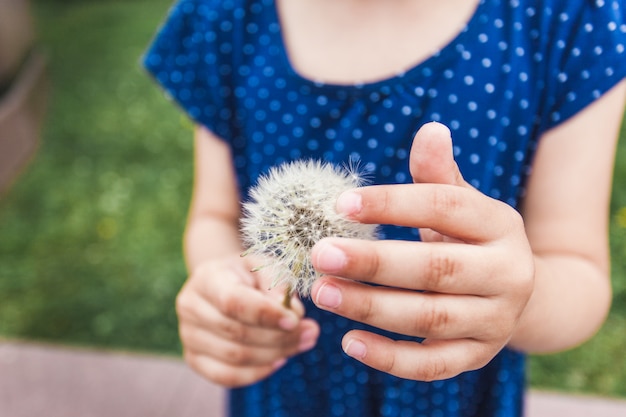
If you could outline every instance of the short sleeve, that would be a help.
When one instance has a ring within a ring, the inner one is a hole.
[[[618,0],[589,0],[582,2],[561,2],[566,5],[560,11],[554,10],[551,17],[553,36],[549,36],[549,42],[545,56],[549,61],[547,83],[547,105],[542,119],[548,128],[555,126],[571,117],[602,95],[622,80],[626,75],[626,24],[624,20],[625,10]]]
[[[232,48],[228,38],[231,31],[227,24],[229,18],[225,16],[232,2],[211,0],[181,0],[172,7],[164,24],[161,26],[143,58],[143,64],[148,71],[174,101],[197,123],[205,126],[222,138],[227,140],[232,136],[230,118],[229,104],[228,79],[232,71],[229,61]]]

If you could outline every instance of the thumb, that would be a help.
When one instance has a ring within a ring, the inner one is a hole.
[[[467,187],[472,187],[463,178],[454,159],[451,132],[445,125],[435,122],[431,122],[422,126],[415,135],[410,154],[410,171],[414,183],[425,183],[446,184]],[[422,242],[457,242],[456,239],[443,235],[431,229],[421,228],[419,231]]]
[[[415,135],[413,141],[410,156],[410,171],[414,183],[427,183],[446,184],[471,187],[463,178],[453,156],[453,151],[451,133],[449,129],[443,124],[435,122],[431,122],[422,126]]]

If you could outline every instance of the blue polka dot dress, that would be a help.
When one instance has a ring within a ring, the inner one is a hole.
[[[409,183],[408,157],[413,135],[423,123],[436,120],[451,127],[456,159],[465,178],[482,192],[516,207],[522,195],[539,137],[547,130],[570,118],[621,80],[626,75],[626,26],[620,1],[518,0],[483,0],[462,32],[441,50],[410,70],[379,82],[355,85],[328,85],[301,77],[291,66],[285,49],[275,3],[271,0],[180,0],[174,7],[144,58],[145,67],[192,119],[213,131],[230,145],[242,193],[273,165],[300,158],[316,158],[340,164],[356,160],[374,184]],[[254,385],[230,391],[230,415],[238,417],[429,416],[521,416],[525,378],[524,355],[505,349],[484,368],[444,381],[429,383],[404,380],[371,369],[342,354],[340,340],[348,329],[368,327],[317,309],[312,303],[306,302],[307,314],[321,323],[321,336],[315,349],[293,358],[273,376]],[[382,231],[388,239],[418,239],[416,230],[388,226]]]

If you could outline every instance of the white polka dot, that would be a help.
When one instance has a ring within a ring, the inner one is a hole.
[[[395,178],[396,182],[400,183],[404,183],[406,180],[406,174],[402,172],[398,172],[400,173],[396,173]]]

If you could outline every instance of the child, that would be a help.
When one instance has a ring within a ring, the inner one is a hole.
[[[617,0],[578,1],[485,0],[409,1],[364,0],[179,0],[144,59],[148,69],[197,124],[195,184],[184,247],[190,275],[177,300],[181,338],[187,363],[206,378],[230,388],[230,416],[520,416],[523,404],[525,352],[549,352],[570,348],[589,338],[602,323],[610,305],[607,216],[614,149],[624,106],[626,64],[624,11]],[[357,221],[385,224],[378,242],[335,239],[322,240],[311,252],[315,268],[327,275],[315,284],[310,300],[294,301],[292,311],[281,307],[281,291],[267,291],[268,274],[250,271],[256,262],[239,256],[242,251],[238,230],[239,204],[259,175],[281,162],[304,158],[320,159],[339,164],[356,160],[376,185],[340,195],[336,210]]]

